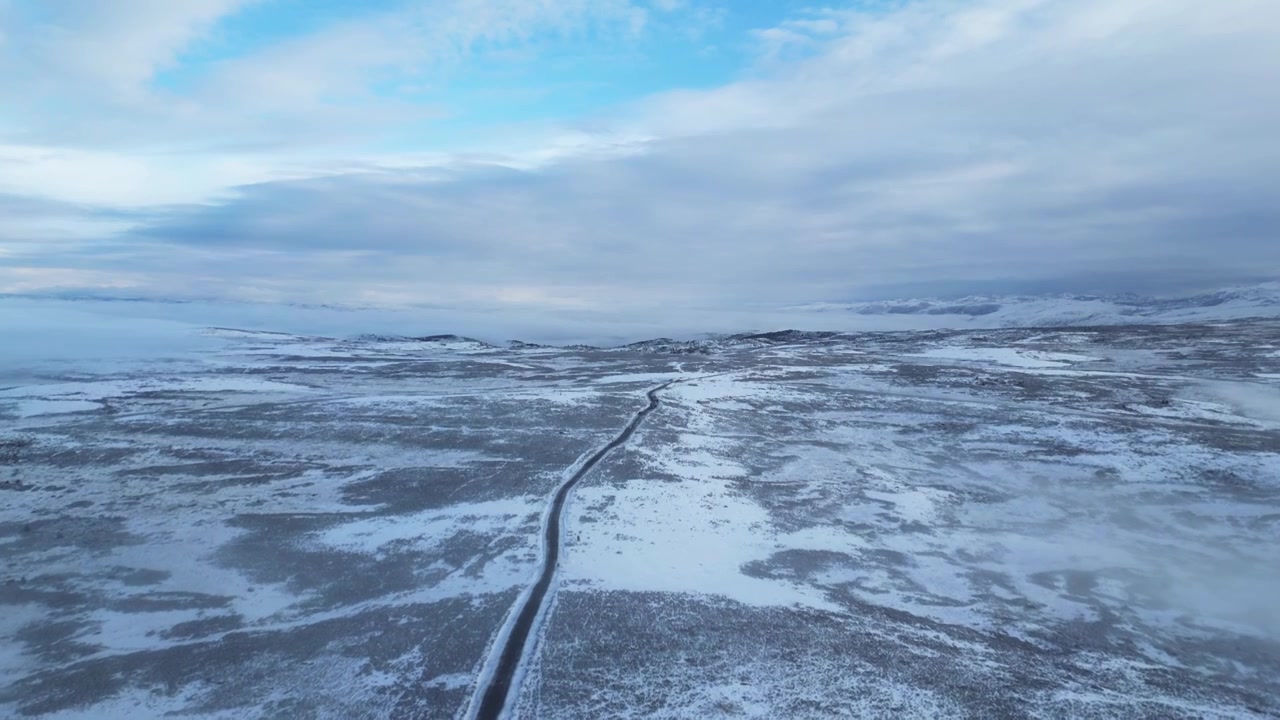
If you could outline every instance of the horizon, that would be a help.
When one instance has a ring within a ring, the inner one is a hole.
[[[838,334],[1008,330],[1022,328],[1105,327],[1135,322],[1161,324],[1280,319],[1280,282],[1217,288],[1210,292],[1169,296],[1025,295],[958,298],[916,298],[848,303],[822,303],[765,309],[689,311],[678,323],[669,317],[631,318],[623,323],[605,313],[518,314],[447,308],[396,308],[289,305],[271,302],[0,294],[0,333],[12,342],[0,355],[0,370],[30,369],[38,362],[106,358],[188,356],[189,351],[209,350],[217,345],[207,331],[239,331],[338,341],[358,340],[367,335],[413,339],[435,336],[455,336],[499,347],[512,343],[530,343],[555,347],[586,346],[613,348],[646,341],[667,340],[686,342],[782,331],[833,332]],[[990,307],[965,307],[965,300],[988,301]]]

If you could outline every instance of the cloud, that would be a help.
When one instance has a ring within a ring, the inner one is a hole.
[[[589,30],[629,34],[643,25],[643,8],[629,0],[404,0],[370,4],[362,13],[324,22],[310,32],[280,35],[260,47],[184,62],[190,54],[215,40],[224,23],[254,9],[271,9],[266,0],[124,0],[108,3],[91,0],[50,0],[35,7],[12,9],[0,16],[0,36],[10,36],[14,47],[0,57],[1,99],[7,102],[8,131],[0,134],[14,144],[142,151],[236,150],[247,147],[294,148],[362,140],[393,127],[437,118],[447,112],[430,99],[448,70],[479,54],[544,37],[567,36]],[[163,72],[182,69],[179,88],[160,82]],[[416,86],[428,91],[405,95],[388,88]],[[43,78],[37,85],[23,80],[34,77]],[[66,113],[70,103],[81,112]]]
[[[989,0],[964,4],[924,1],[878,11],[826,10],[794,18],[774,29],[804,36],[804,56],[767,59],[737,82],[709,90],[668,92],[601,114],[518,153],[441,157],[422,163],[384,153],[355,155],[314,176],[264,177],[215,202],[153,209],[138,227],[115,238],[111,256],[64,252],[46,260],[72,268],[149,273],[156,287],[178,286],[205,294],[295,299],[658,313],[680,308],[745,308],[904,292],[1023,289],[1180,289],[1253,278],[1280,265],[1280,214],[1270,190],[1280,178],[1280,86],[1267,80],[1280,74],[1280,6],[1264,0],[1082,2]],[[238,69],[229,78],[285,68],[284,78],[330,71],[330,60],[397,33],[364,24]],[[488,18],[449,30],[460,48],[519,35],[531,14],[507,24]],[[586,6],[570,4],[537,16],[548,24],[582,22]],[[398,40],[368,63],[417,62]],[[249,93],[286,97],[306,108],[311,89],[294,98],[264,85]],[[348,77],[358,90],[363,70]]]
[[[22,18],[20,11],[11,9],[4,18],[9,25],[25,20],[22,32],[7,32],[33,65],[38,64],[42,75],[52,75],[60,81],[75,80],[81,89],[96,87],[103,92],[130,95],[142,92],[156,73],[176,62],[179,53],[206,33],[220,20],[256,0],[114,0],[110,4],[92,0],[44,0],[28,12],[34,17]],[[17,62],[11,53],[9,63]]]
[[[53,250],[95,243],[106,235],[112,235],[135,227],[135,223],[118,213],[102,211],[98,209],[27,196],[0,194],[0,239],[0,263],[13,263],[21,259],[46,257]]]

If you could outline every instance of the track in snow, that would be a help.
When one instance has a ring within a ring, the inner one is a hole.
[[[498,720],[513,695],[513,684],[537,620],[543,611],[559,560],[562,511],[567,499],[574,487],[602,460],[612,451],[627,442],[647,416],[660,405],[658,393],[674,383],[670,381],[647,391],[648,405],[637,413],[618,436],[590,456],[568,480],[560,486],[552,501],[544,530],[544,554],[541,572],[517,612],[516,618],[504,642],[494,650],[499,653],[497,663],[489,677],[486,685],[477,690],[478,706],[473,702],[474,713],[470,716],[482,720]]]

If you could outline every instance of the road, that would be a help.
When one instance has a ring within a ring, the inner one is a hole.
[[[516,619],[504,642],[493,650],[500,655],[486,686],[478,690],[479,704],[471,704],[475,711],[472,717],[482,720],[496,720],[501,717],[509,701],[514,695],[512,684],[518,672],[536,622],[543,611],[555,574],[560,553],[562,516],[565,503],[573,488],[608,454],[628,441],[647,416],[660,405],[659,393],[676,381],[670,381],[647,391],[648,405],[639,411],[614,439],[591,455],[567,481],[561,485],[553,498],[544,531],[542,567],[537,580],[517,611]]]

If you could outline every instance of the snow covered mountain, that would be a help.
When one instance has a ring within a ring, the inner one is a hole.
[[[853,314],[865,316],[930,316],[943,321],[952,319],[968,326],[994,327],[1081,326],[1144,324],[1166,324],[1280,317],[1280,281],[1251,286],[1227,289],[1187,297],[1157,298],[1128,294],[1112,296],[1082,295],[1010,296],[973,296],[957,299],[921,299],[852,303],[814,303],[788,309],[816,313]]]
[[[1111,326],[1216,322],[1254,318],[1280,319],[1280,281],[1179,298],[1147,298],[1131,295],[975,296],[957,299],[915,299],[852,303],[817,303],[781,308],[643,310],[593,313],[478,312],[437,308],[365,308],[210,301],[123,300],[96,296],[57,297],[0,295],[0,362],[38,363],[56,359],[165,355],[189,346],[208,347],[211,341],[210,328],[238,328],[238,332],[276,332],[304,338],[340,338],[359,343],[379,343],[379,352],[389,352],[398,344],[406,350],[485,352],[501,347],[617,348],[668,353],[702,353],[727,347],[768,346],[787,341],[786,332],[835,333],[1085,326]]]

